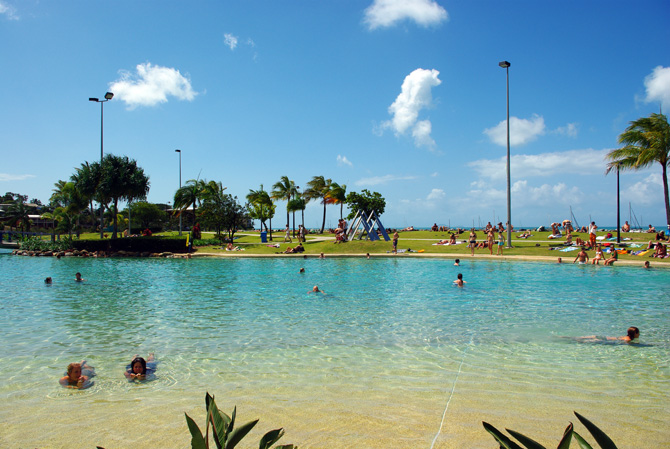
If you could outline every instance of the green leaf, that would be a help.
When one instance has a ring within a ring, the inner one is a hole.
[[[573,430],[573,425],[571,422],[567,427],[561,440],[558,445],[557,449],[569,449],[570,447],[570,443],[572,438]]]
[[[602,449],[617,449],[617,447],[611,439],[601,430],[594,424],[587,419],[582,416],[575,411],[574,413],[591,434]]]
[[[278,429],[272,430],[268,432],[264,435],[260,441],[259,445],[259,449],[268,449],[281,438],[284,434],[283,427]]]
[[[546,449],[546,448],[534,440],[518,432],[514,431],[510,429],[506,429],[508,433],[509,433],[525,446],[529,449]]]
[[[211,424],[213,430],[212,435],[218,449],[222,449],[225,445],[226,438],[228,430],[228,424],[229,420],[226,420],[216,405],[214,398],[212,397],[209,405],[210,409],[208,414]]]
[[[245,424],[238,428],[233,430],[230,434],[226,441],[225,449],[233,449],[248,433],[258,422],[258,419]]]
[[[294,446],[293,444],[289,444],[287,445],[275,446],[275,448],[273,449],[298,449],[298,446]]]
[[[192,436],[191,443],[191,449],[208,449],[208,446],[199,428],[195,422],[185,413],[187,424],[190,432]]]
[[[579,445],[581,449],[593,449],[591,445],[582,438],[578,433],[573,431],[573,434]]]
[[[505,435],[503,434],[494,427],[488,423],[482,422],[485,429],[493,436],[496,441],[500,444],[501,448],[508,449],[523,449],[523,448],[511,440]]]

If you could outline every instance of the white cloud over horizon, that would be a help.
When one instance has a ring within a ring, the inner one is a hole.
[[[387,110],[392,116],[391,120],[383,122],[381,126],[382,130],[390,128],[394,130],[396,136],[405,134],[411,128],[416,147],[425,146],[434,150],[435,143],[431,136],[432,125],[429,120],[418,121],[419,112],[423,109],[433,106],[431,87],[439,86],[442,82],[438,77],[440,72],[434,69],[430,70],[418,68],[405,77],[401,87],[401,92]]]
[[[426,27],[436,25],[449,19],[447,11],[434,0],[374,0],[372,4],[365,10],[364,21],[370,30],[372,30],[382,27],[390,27],[403,20],[410,20],[421,26]]]
[[[513,176],[517,173],[522,173],[524,177],[544,177],[557,174],[574,174],[591,175],[597,167],[601,167],[604,174],[606,164],[604,158],[610,150],[606,149],[602,150],[588,149],[584,150],[572,150],[561,152],[554,152],[531,155],[511,155],[511,171]],[[480,159],[467,164],[477,172],[480,177],[492,180],[506,179],[506,156],[496,159]]]
[[[621,192],[621,196],[632,203],[645,205],[658,204],[663,204],[663,190],[662,177],[660,173],[651,173],[643,179],[628,187],[623,189]]]
[[[413,180],[418,178],[415,176],[409,176],[387,175],[382,176],[378,176],[366,178],[362,178],[353,183],[357,186],[373,186],[386,184],[390,182],[399,181]]]
[[[236,47],[238,43],[238,38],[232,34],[228,33],[224,33],[224,44],[230,48],[230,50],[234,50]]]
[[[30,174],[16,174],[0,173],[0,182],[11,181],[20,181],[28,179],[34,178],[37,176]]]
[[[545,134],[546,127],[542,116],[536,114],[530,119],[520,119],[516,117],[510,117],[510,146],[518,146],[526,144],[537,139],[538,136]],[[503,120],[497,125],[491,128],[488,128],[483,131],[489,138],[495,144],[506,147],[507,145],[507,121]]]
[[[346,156],[339,155],[338,154],[337,159],[338,166],[342,166],[346,165],[349,166],[353,166],[352,162],[347,159]]]
[[[658,102],[666,109],[670,108],[670,67],[657,66],[652,72],[652,73],[645,78],[644,83],[646,90],[646,96],[645,100],[647,103],[652,102]]]
[[[110,91],[114,92],[117,98],[125,102],[128,108],[132,110],[139,106],[154,106],[168,101],[168,96],[172,96],[180,100],[192,101],[197,94],[192,88],[190,79],[184,76],[176,69],[158,66],[148,62],[136,66],[136,75],[122,69],[120,79],[110,84]]]

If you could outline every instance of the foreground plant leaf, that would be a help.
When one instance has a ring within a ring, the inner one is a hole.
[[[575,411],[574,413],[591,434],[602,449],[618,449],[612,440],[601,430],[597,426],[581,415]]]
[[[484,427],[494,438],[498,442],[502,448],[507,449],[523,449],[523,448],[511,440],[505,435],[499,431],[493,426],[486,422],[482,422]]]
[[[238,428],[231,431],[226,440],[225,449],[233,449],[248,433],[258,422],[258,419],[247,423]]]
[[[268,449],[284,435],[284,431],[282,427],[278,429],[272,430],[266,433],[262,438],[259,443],[259,449]]]
[[[557,449],[569,449],[573,433],[574,433],[573,426],[571,422],[567,427],[561,440],[558,445]]]
[[[582,438],[577,432],[573,432],[574,436],[578,443],[581,449],[593,449],[591,445]]]
[[[191,442],[191,449],[208,449],[208,446],[199,428],[195,422],[185,413],[187,424],[192,437]]]

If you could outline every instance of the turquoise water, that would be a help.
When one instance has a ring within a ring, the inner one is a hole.
[[[670,270],[467,260],[458,268],[451,259],[364,258],[296,259],[197,259],[185,260],[34,258],[0,255],[0,324],[4,330],[0,353],[1,447],[70,447],[74,438],[84,446],[129,447],[139,445],[190,447],[183,412],[204,423],[204,391],[215,394],[220,408],[230,412],[236,404],[240,421],[261,420],[247,447],[255,446],[261,433],[280,426],[287,430],[283,442],[308,447],[459,447],[496,447],[480,421],[521,431],[554,446],[576,410],[600,425],[623,447],[669,447],[670,331],[668,316]],[[63,390],[57,382],[68,363],[85,358],[98,369],[94,386],[84,391]],[[122,374],[132,355],[155,352],[160,361],[156,381],[130,384]],[[629,325],[639,326],[644,345],[584,344],[560,336],[623,335]],[[462,289],[450,285],[460,271],[468,284]],[[327,295],[306,294],[316,283]],[[52,286],[43,285],[46,275],[55,279]],[[87,281],[74,283],[77,270]]]

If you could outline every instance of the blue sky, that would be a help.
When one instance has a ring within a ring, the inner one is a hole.
[[[150,202],[170,202],[179,183],[177,147],[182,150],[182,180],[197,178],[219,181],[241,199],[262,184],[267,190],[285,174],[303,188],[312,177],[320,174],[353,190],[379,191],[388,201],[383,220],[387,226],[467,225],[506,220],[506,111],[505,72],[497,62],[510,61],[510,123],[512,130],[512,220],[516,227],[540,225],[569,218],[571,207],[580,225],[592,219],[601,224],[616,224],[616,176],[605,176],[604,154],[617,146],[617,138],[631,120],[670,108],[670,5],[668,1],[512,1],[373,0],[357,1],[76,1],[0,0],[0,45],[2,100],[0,104],[0,191],[22,193],[48,202],[54,182],[68,178],[82,162],[100,160],[100,106],[87,100],[112,90],[116,97],[104,105],[104,152],[133,157],[151,178]],[[645,225],[665,223],[660,164],[649,169],[621,174],[622,219],[628,219],[628,203]],[[306,212],[306,226],[320,227],[323,206],[312,202]],[[336,226],[339,206],[328,209],[327,226]],[[284,219],[285,203],[278,203],[276,226]]]

